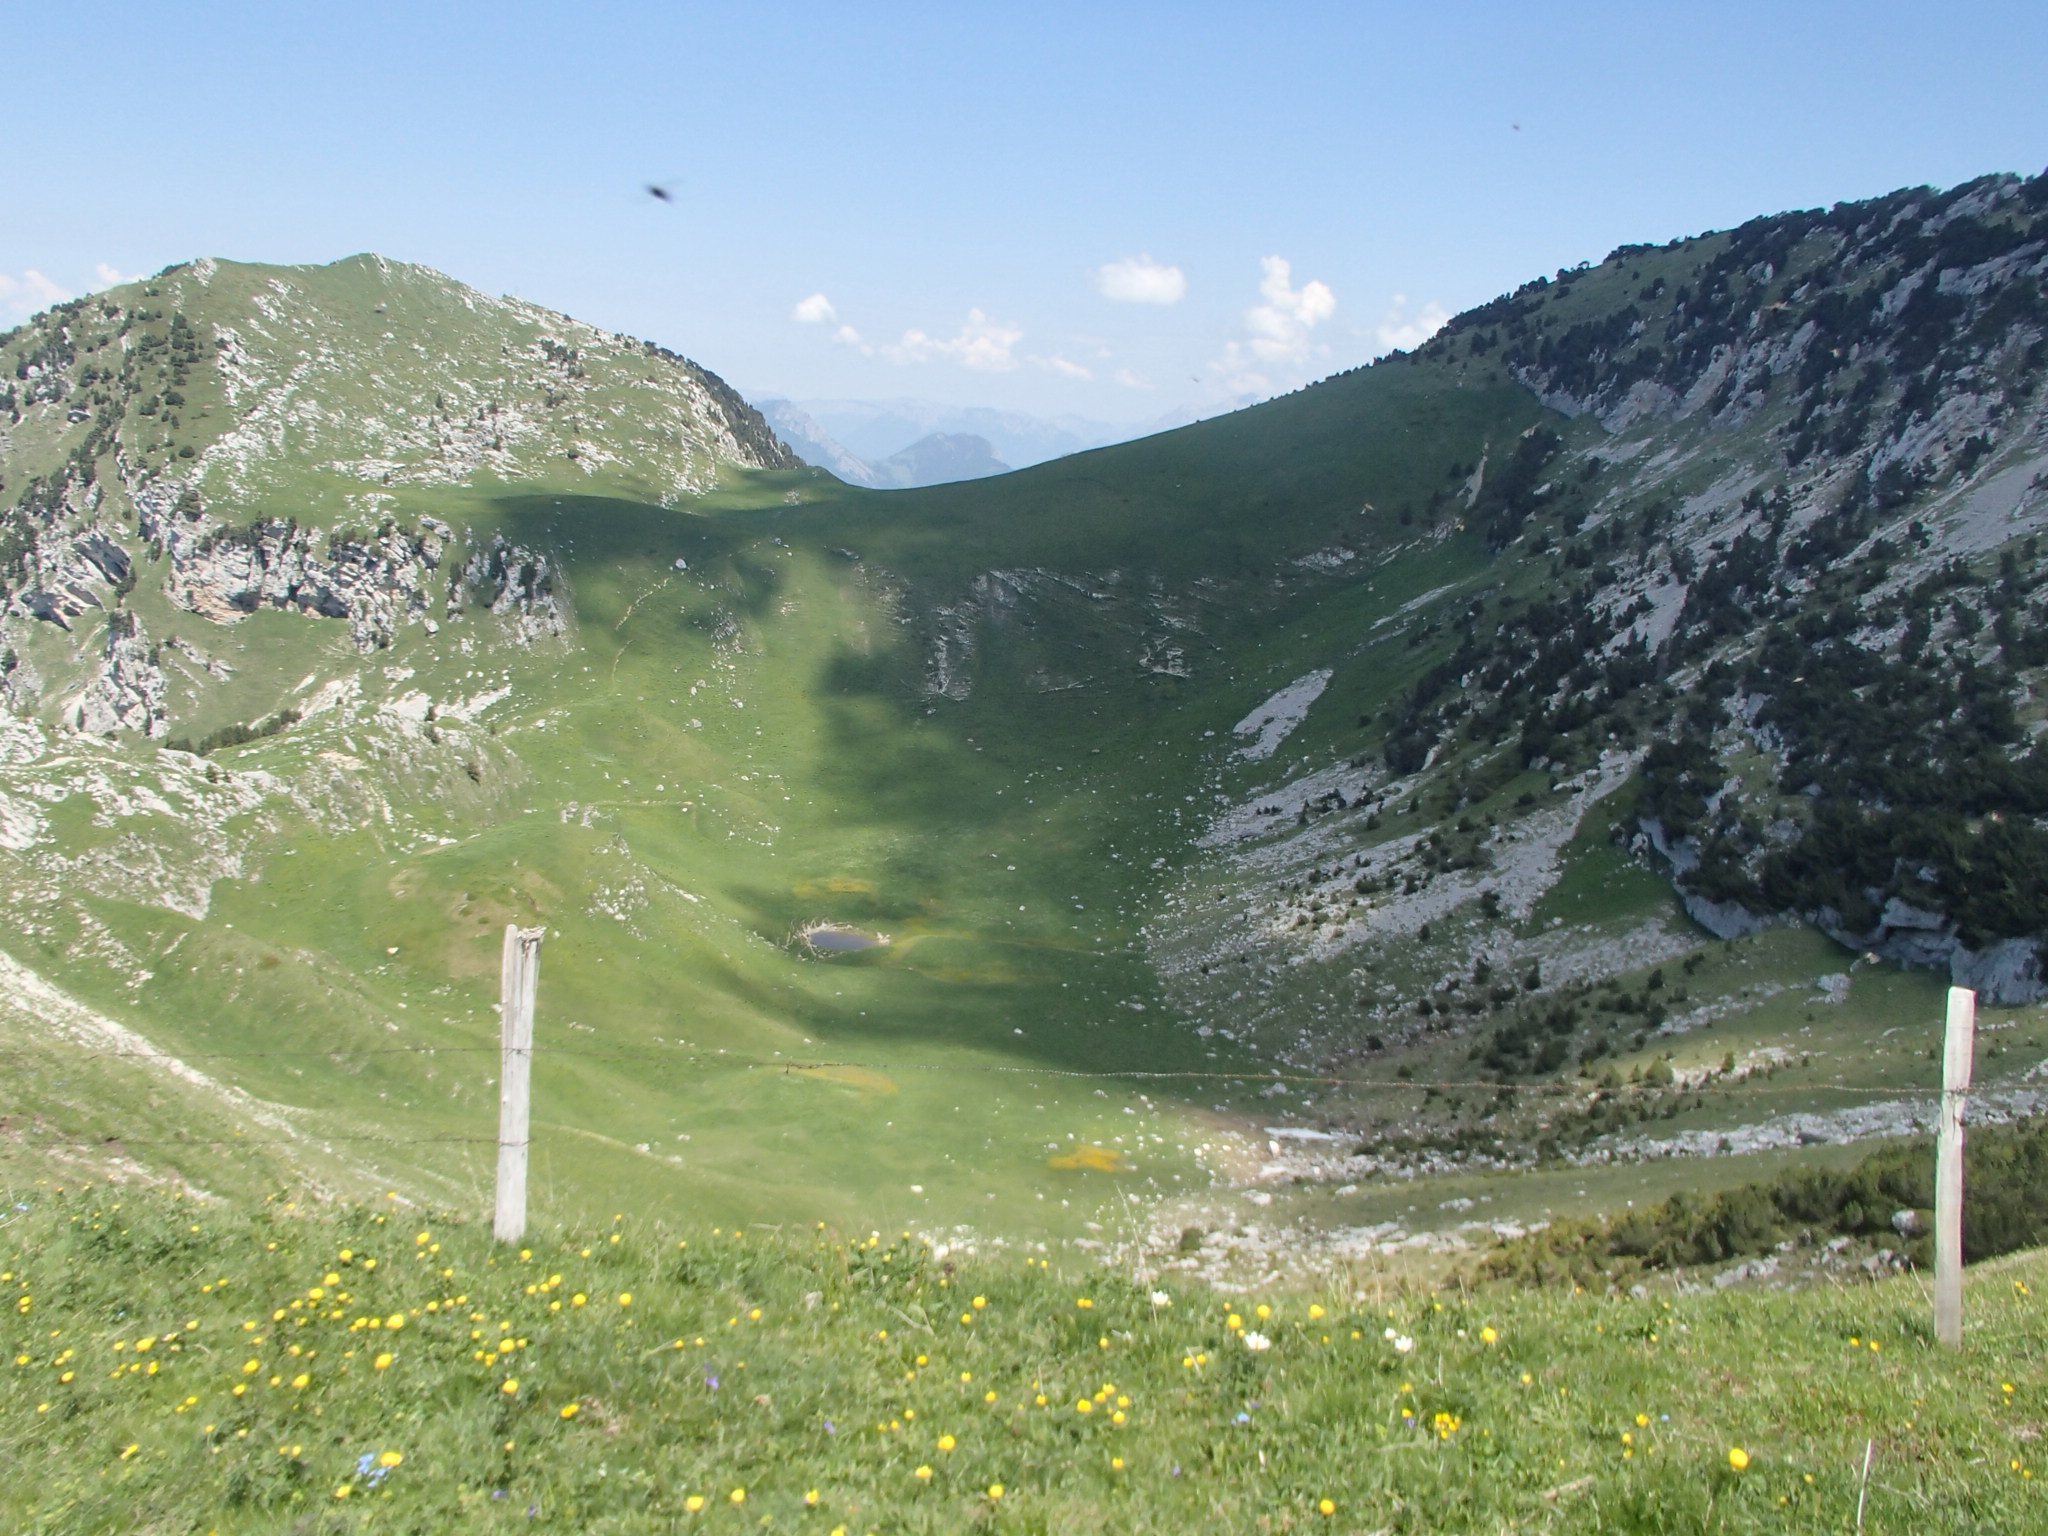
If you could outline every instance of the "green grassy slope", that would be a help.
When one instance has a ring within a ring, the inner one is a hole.
[[[37,1198],[0,1227],[6,1361],[0,1368],[0,1503],[19,1532],[340,1531],[791,1529],[829,1531],[1646,1531],[2033,1530],[2042,1522],[2035,1462],[2044,1409],[2038,1254],[1973,1271],[1963,1352],[1934,1348],[1916,1282],[1778,1296],[1358,1289],[1337,1275],[1312,1298],[1162,1290],[1017,1259],[965,1260],[893,1234],[662,1226],[634,1216],[536,1232],[521,1251],[489,1245],[476,1228],[390,1203],[308,1211],[283,1196],[243,1209],[91,1187]]]

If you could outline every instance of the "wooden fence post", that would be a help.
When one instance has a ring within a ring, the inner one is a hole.
[[[1935,1206],[1935,1332],[1939,1344],[1959,1348],[1962,1342],[1963,1256],[1962,1219],[1964,1192],[1964,1107],[1972,1076],[1976,993],[1968,988],[1950,987],[1948,994],[1937,1154]]]
[[[499,1148],[494,1235],[499,1242],[514,1243],[523,1238],[526,1216],[534,1008],[543,928],[522,929],[509,924],[505,932],[501,977],[502,1044]]]

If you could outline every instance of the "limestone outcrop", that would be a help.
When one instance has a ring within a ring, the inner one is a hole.
[[[78,729],[91,735],[110,736],[126,730],[155,739],[167,734],[167,681],[139,620],[131,613],[123,611],[110,615],[100,670],[79,699],[75,720]]]

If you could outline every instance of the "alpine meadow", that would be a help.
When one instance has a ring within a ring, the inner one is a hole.
[[[2048,1424],[2048,1130],[2048,178],[1993,175],[1611,252],[1456,316],[1416,349],[1184,428],[952,485],[867,490],[804,463],[723,379],[673,351],[371,254],[313,267],[198,260],[51,307],[0,338],[0,1275],[0,1526],[16,1532],[1388,1532],[2013,1531],[2048,1529],[2034,1468]],[[1976,991],[1964,1349],[1937,1348],[1928,1303],[1944,994]],[[527,1237],[490,1240],[499,1137],[500,955],[507,925],[541,929]]]

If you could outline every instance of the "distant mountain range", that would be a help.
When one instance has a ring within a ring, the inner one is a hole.
[[[831,399],[798,401],[765,395],[754,403],[785,443],[803,460],[851,484],[881,489],[924,486],[985,477],[1185,425],[1208,413],[1183,407],[1141,423],[1115,424],[1072,415],[1047,418],[980,407],[961,407],[915,398],[874,401]]]
[[[867,459],[852,452],[809,413],[788,400],[767,400],[759,407],[780,438],[803,462],[825,469],[846,483],[876,489],[895,489],[942,484],[1006,473],[1015,466],[1000,459],[990,439],[976,433],[929,432],[887,455]]]

